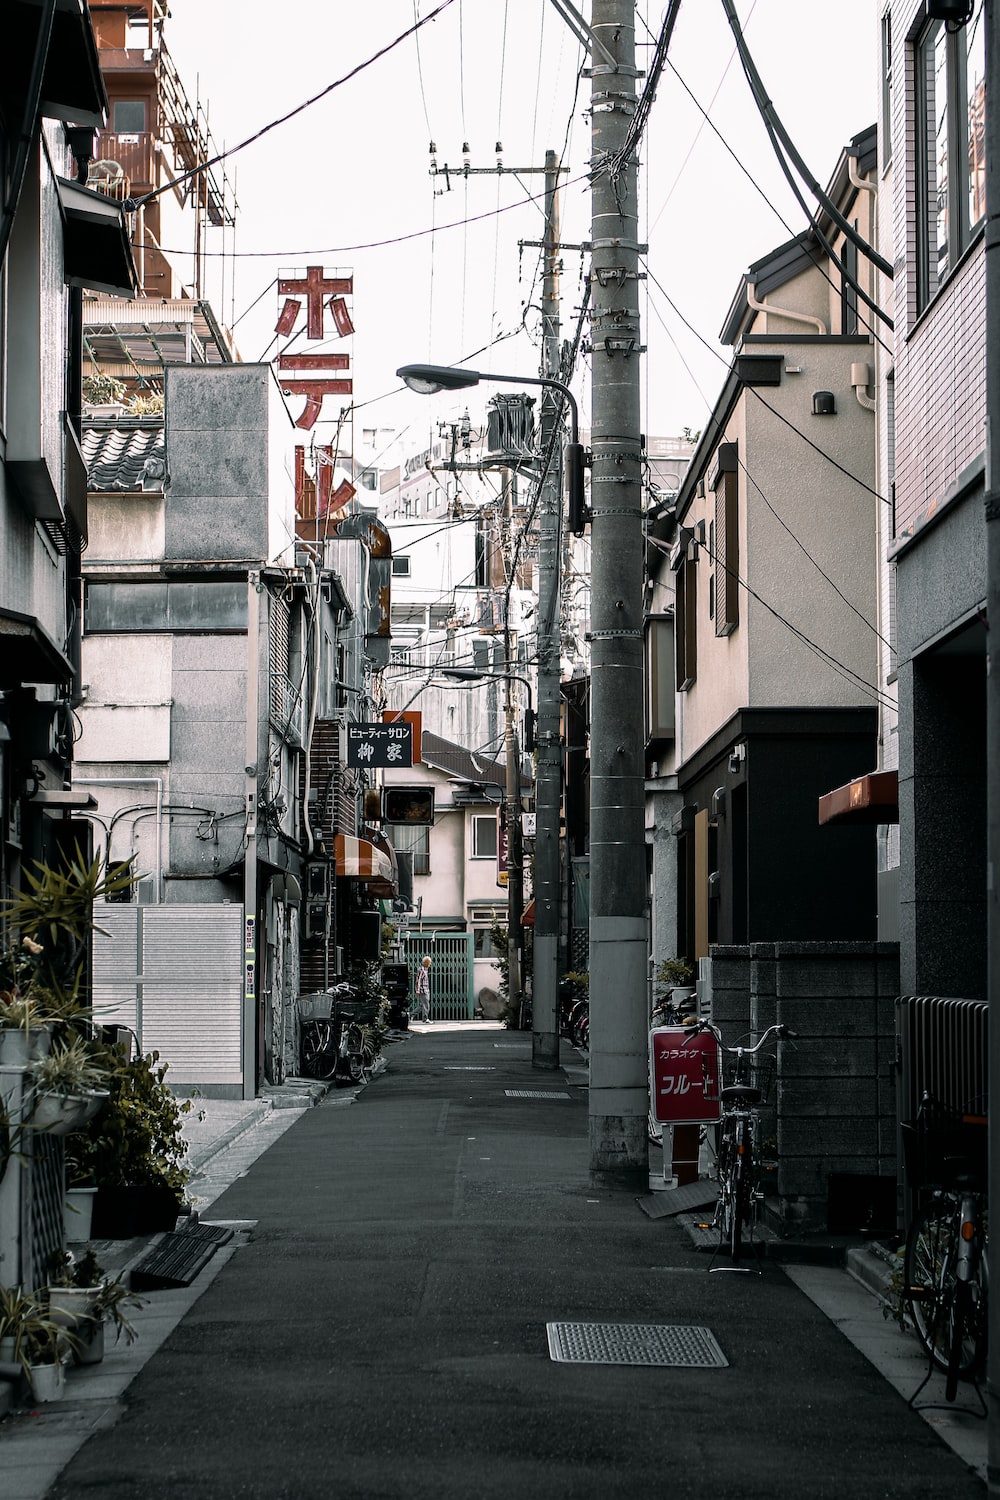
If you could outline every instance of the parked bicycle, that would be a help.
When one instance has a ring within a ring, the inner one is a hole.
[[[904,1262],[905,1295],[912,1321],[932,1366],[945,1372],[945,1398],[953,1402],[961,1379],[973,1379],[985,1365],[988,1313],[988,1232],[986,1205],[987,1119],[981,1112],[949,1110],[925,1091],[915,1123],[904,1126],[907,1175],[921,1197],[908,1234]]]
[[[330,988],[331,1003],[329,1016],[307,1020],[302,1023],[302,1067],[307,1076],[323,1081],[332,1080],[348,1083],[366,1082],[371,1075],[378,1053],[375,1025],[377,1014],[377,1003],[362,1000],[353,984],[345,982]]]
[[[720,1089],[722,1117],[717,1129],[716,1176],[719,1190],[713,1223],[720,1235],[720,1246],[727,1250],[734,1265],[738,1263],[746,1242],[751,1242],[763,1194],[761,1188],[761,1148],[758,1106],[766,1100],[775,1065],[775,1055],[760,1056],[771,1041],[793,1039],[798,1035],[782,1023],[768,1028],[754,1046],[725,1046],[718,1028],[709,1021],[697,1020],[692,1025],[692,1035],[707,1029],[716,1037],[730,1078]]]

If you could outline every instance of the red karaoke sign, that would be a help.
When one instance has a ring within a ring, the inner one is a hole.
[[[683,1027],[664,1027],[651,1031],[649,1037],[651,1113],[656,1124],[711,1123],[721,1119],[721,1053],[716,1037],[709,1031],[695,1032]]]

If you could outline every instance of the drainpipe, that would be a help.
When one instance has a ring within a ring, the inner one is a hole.
[[[823,320],[815,316],[779,307],[757,299],[755,286],[747,281],[746,290],[747,301],[750,308],[790,319],[797,322],[815,325],[820,335],[825,335],[829,332]]]
[[[114,786],[151,785],[156,787],[155,879],[156,904],[161,904],[163,899],[162,886],[162,827],[163,805],[163,778],[155,777],[124,777],[82,778],[74,776],[73,781],[74,786]],[[110,858],[110,843],[107,853]]]
[[[244,977],[242,1051],[243,1098],[256,1098],[257,997],[256,993],[257,959],[257,933],[258,771],[260,656],[260,596],[263,591],[259,570],[248,571],[247,618],[245,761],[244,936]]]

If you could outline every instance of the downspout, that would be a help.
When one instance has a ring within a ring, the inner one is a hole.
[[[313,595],[310,604],[312,611],[315,636],[308,725],[305,739],[304,760],[303,824],[306,842],[306,857],[310,857],[314,850],[315,842],[309,814],[309,799],[311,787],[311,743],[318,711],[318,688],[321,653],[321,639],[319,609],[319,579],[314,559],[310,556],[306,561],[312,579]]]
[[[752,309],[787,318],[793,321],[815,325],[820,335],[826,335],[828,331],[826,324],[816,316],[786,309],[759,300],[756,295],[755,287],[748,281],[746,285],[746,293],[748,304]]]

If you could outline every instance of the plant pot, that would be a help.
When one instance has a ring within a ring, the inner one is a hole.
[[[107,1092],[82,1095],[36,1094],[29,1123],[30,1128],[55,1136],[62,1136],[80,1128],[107,1101]]]
[[[92,1232],[93,1207],[97,1190],[94,1186],[82,1187],[67,1188],[64,1199],[64,1236],[66,1244],[84,1243],[90,1240]]]
[[[125,1186],[99,1186],[94,1200],[91,1231],[94,1239],[123,1239],[135,1237],[139,1232],[137,1225],[138,1198],[136,1189]]]
[[[105,1352],[105,1320],[91,1318],[79,1325],[76,1334],[75,1358],[79,1365],[97,1364],[103,1360]]]
[[[14,1334],[0,1336],[0,1364],[11,1364],[17,1362],[17,1354],[18,1342]]]
[[[161,1184],[100,1187],[95,1198],[92,1225],[92,1237],[99,1239],[119,1239],[173,1230],[183,1206],[173,1189]]]
[[[75,1330],[90,1320],[94,1300],[100,1291],[100,1287],[81,1287],[49,1286],[48,1291],[48,1315],[52,1322],[71,1330]]]
[[[63,1397],[65,1386],[65,1373],[61,1362],[29,1366],[27,1372],[34,1400],[40,1403],[58,1400]]]

